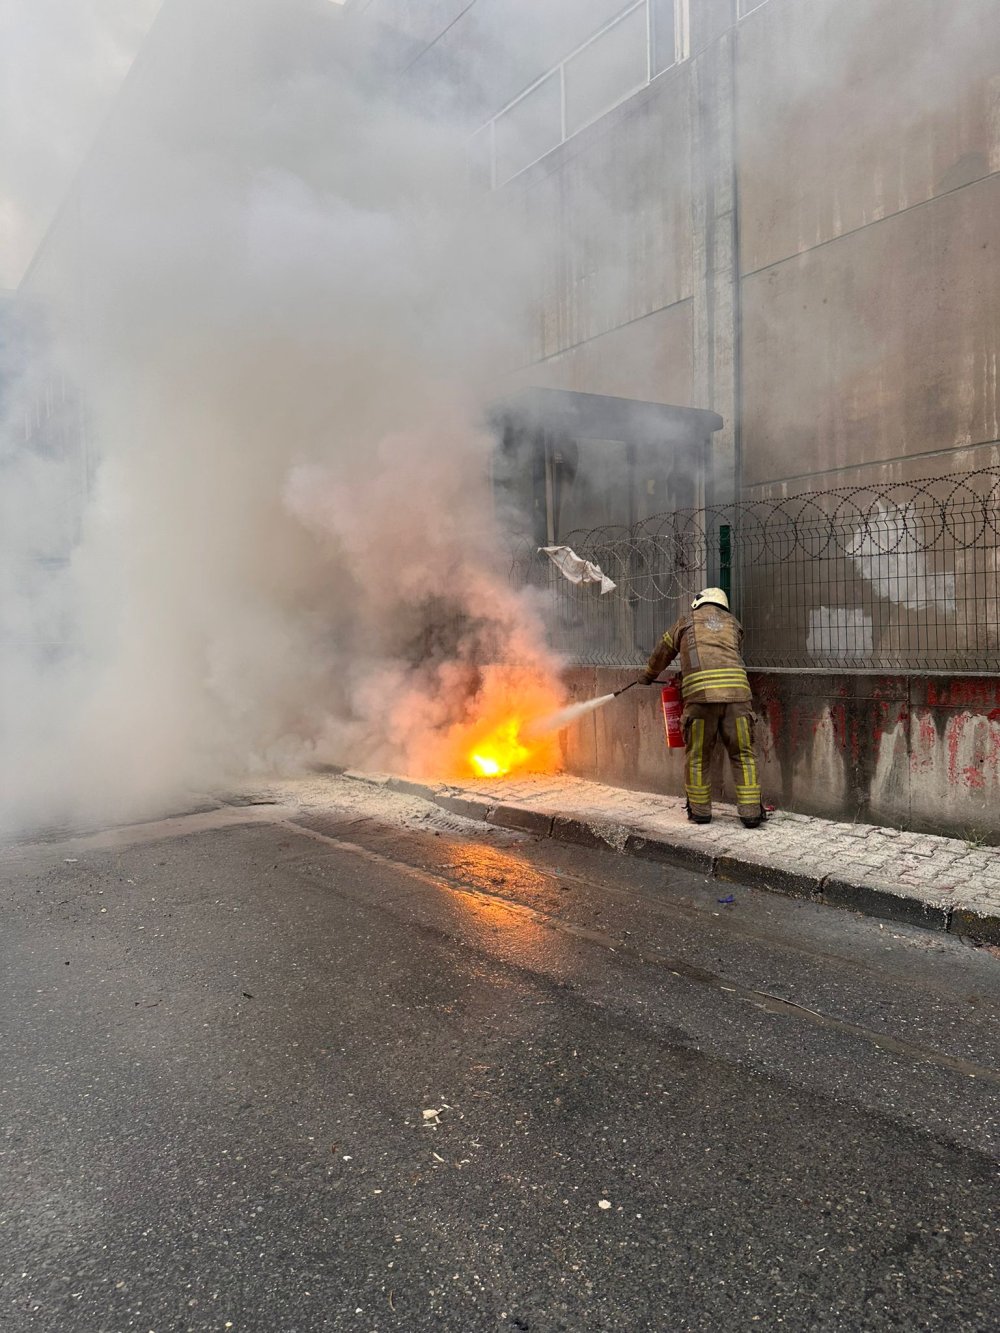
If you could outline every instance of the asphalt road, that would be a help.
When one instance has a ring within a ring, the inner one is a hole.
[[[299,807],[229,807],[141,827],[6,849],[0,855],[0,1329],[70,1333],[364,1330],[741,1330],[999,1330],[1000,959],[952,940],[737,888],[727,904],[717,881],[495,830],[477,830],[408,799],[371,810],[341,782]]]

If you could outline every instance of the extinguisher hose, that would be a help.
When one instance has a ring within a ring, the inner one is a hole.
[[[614,692],[612,696],[616,698],[630,689],[637,685],[663,685],[669,683],[661,680],[647,681],[640,679],[636,679],[620,689]]]
[[[613,697],[617,697],[633,687],[641,683],[639,680],[635,680],[613,693]]]

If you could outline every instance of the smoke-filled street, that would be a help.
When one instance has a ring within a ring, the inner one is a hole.
[[[10,0],[0,18],[0,1333],[644,1333],[1000,1331],[1000,52],[1000,0]]]
[[[0,950],[2,1149],[0,1329],[171,1331],[710,1329],[992,1329],[997,1326],[998,986],[996,958],[948,938],[739,888],[725,904],[717,881],[464,822],[416,800],[325,777],[260,793],[154,824],[8,847],[3,853]]]

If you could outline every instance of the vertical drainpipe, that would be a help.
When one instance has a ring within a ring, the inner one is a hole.
[[[730,55],[731,69],[729,85],[730,103],[730,164],[732,209],[731,221],[733,258],[732,281],[733,397],[734,499],[741,499],[743,492],[743,452],[742,429],[743,386],[742,369],[742,307],[739,148],[739,128],[737,112],[739,31],[736,19],[730,33]]]
[[[733,259],[732,278],[732,334],[733,378],[732,402],[733,408],[733,498],[738,501],[743,495],[744,476],[743,471],[742,410],[743,402],[742,353],[742,303],[739,168],[738,80],[739,20],[734,17],[729,40],[730,66],[729,90],[730,108],[729,125],[731,197],[731,228]],[[736,613],[744,614],[740,598],[739,569],[733,570],[731,532],[727,526],[725,533],[725,549],[722,555],[723,586]]]
[[[712,437],[705,477],[705,504],[726,505],[738,496],[741,482],[740,425],[739,276],[735,94],[737,29],[733,18],[717,31],[695,31],[692,42],[698,53],[691,56],[691,90],[694,406],[713,409],[724,418],[724,427]]]

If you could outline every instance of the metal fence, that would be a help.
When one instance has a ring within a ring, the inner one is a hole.
[[[573,585],[535,546],[523,546],[512,554],[511,577],[516,586],[537,588],[554,647],[579,663],[622,666],[638,665],[702,585],[725,586],[744,626],[747,665],[760,669],[1000,673],[1000,468],[908,483],[837,490],[657,515],[631,527],[609,527],[569,533],[560,540],[600,568],[617,586],[604,596],[595,584]]]

